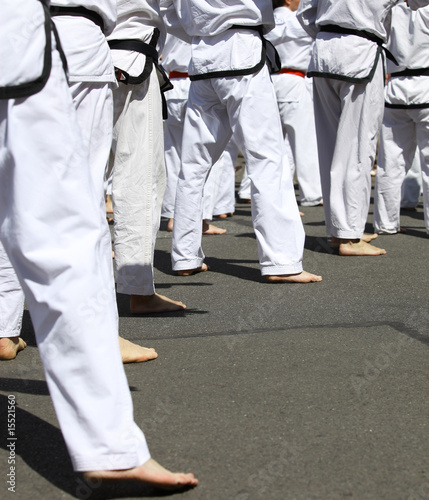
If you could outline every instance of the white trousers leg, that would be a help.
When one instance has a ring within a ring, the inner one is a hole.
[[[143,463],[150,457],[143,434],[134,423],[132,403],[119,351],[117,326],[111,274],[106,270],[101,242],[104,230],[87,163],[81,147],[82,138],[76,118],[76,113],[58,53],[54,50],[52,73],[42,92],[28,98],[0,102],[0,236],[23,288],[34,327],[47,382],[57,415],[75,470],[121,469],[133,467]]]
[[[304,231],[295,198],[289,164],[285,169],[283,162],[283,139],[274,90],[266,66],[258,74],[229,78],[219,78],[192,82],[185,121],[182,160],[182,167],[179,177],[176,196],[175,217],[172,245],[172,262],[174,271],[200,267],[204,259],[201,243],[202,198],[205,181],[212,166],[219,158],[232,135],[244,156],[251,184],[252,206],[252,218],[257,241],[262,275],[298,273],[302,271],[302,257],[304,241]]]
[[[247,169],[248,168],[244,167],[244,170],[238,193],[238,197],[241,199],[246,200],[250,200],[251,196],[250,180],[247,173]]]
[[[213,215],[218,215],[228,213],[234,213],[235,209],[235,167],[239,151],[239,149],[232,137],[219,161],[223,161],[223,169],[218,192],[213,209]]]
[[[273,75],[273,81],[276,91],[284,138],[292,154],[293,161],[296,171],[300,194],[300,201],[302,206],[312,206],[320,204],[322,200],[322,195],[320,179],[314,112],[311,81],[300,76],[287,74]]]
[[[178,175],[180,171],[183,129],[187,103],[187,92],[186,99],[180,98],[170,98],[166,92],[168,114],[168,118],[164,123],[165,164],[166,172],[166,188],[163,200],[162,209],[162,216],[168,218],[174,218],[174,210]],[[185,87],[189,89],[190,81],[187,79],[178,79],[174,82],[175,88],[170,93]]]
[[[78,123],[82,133],[82,142],[81,147],[84,153],[88,155],[90,170],[94,187],[100,200],[100,208],[102,215],[105,211],[104,200],[104,179],[112,137],[113,115],[113,107],[112,92],[110,84],[104,83],[92,83],[85,82],[71,84],[70,88],[77,113]],[[11,265],[3,248],[0,248],[0,336],[19,336],[22,321],[24,301],[24,295]],[[111,264],[111,249],[110,232],[106,222],[103,242],[107,262]]]
[[[417,151],[421,153],[419,157],[421,168],[424,210],[426,230],[429,231],[429,122],[429,109],[394,109],[386,108],[383,123],[380,147],[381,151],[380,162],[381,166],[376,178],[376,185],[374,215],[374,225],[377,232],[384,233],[396,233],[400,226],[400,215],[401,187],[406,174],[415,160]]]
[[[375,160],[376,146],[382,119],[384,104],[382,64],[379,64],[372,81],[366,84],[353,84],[334,79],[314,78],[314,100],[319,159],[327,235],[343,239],[360,239],[363,235],[369,209],[371,186],[370,172]]]
[[[155,293],[153,270],[154,249],[160,222],[161,207],[165,189],[164,139],[163,132],[161,97],[158,78],[154,69],[149,78],[140,85],[120,85],[114,92],[114,105],[115,113],[112,151],[114,158],[112,194],[114,214],[114,243],[117,289],[119,293],[142,295],[151,295]]]
[[[12,265],[8,257],[4,247],[0,241],[0,337],[18,337],[20,334],[23,316],[24,300],[24,294]]]
[[[374,198],[374,228],[377,233],[393,234],[398,232],[400,225],[400,213],[401,187],[405,177],[406,171],[410,168],[416,154],[417,144],[414,123],[404,110],[385,108],[383,123],[380,136],[380,140]]]
[[[429,235],[429,109],[419,109],[417,110],[412,110],[411,112],[416,122],[416,126],[417,144],[420,151],[423,195],[424,216],[426,231]]]
[[[411,167],[408,171],[403,182],[401,190],[401,208],[415,208],[418,204],[421,192],[422,192],[422,179],[420,161],[420,151],[417,150],[412,163]]]
[[[181,165],[183,130],[187,104],[187,99],[172,98],[167,95],[168,118],[164,124],[165,163],[167,180],[161,213],[163,217],[174,218],[174,209],[176,196],[177,182]],[[221,158],[212,169],[209,175],[204,189],[203,214],[204,219],[211,220],[223,170],[223,164]],[[171,90],[179,95],[184,94],[186,90],[189,91],[190,82],[187,78],[174,81],[175,89]]]
[[[106,264],[106,270],[111,273],[113,290],[115,294],[114,285],[111,236],[110,231],[105,215],[105,200],[107,181],[108,160],[112,142],[113,122],[113,105],[112,84],[106,83],[83,82],[71,84],[70,88],[77,113],[77,118],[82,137],[82,147],[88,158],[88,163],[95,193],[99,203],[100,216],[104,227],[102,242]],[[117,315],[117,309],[115,305],[115,312]]]

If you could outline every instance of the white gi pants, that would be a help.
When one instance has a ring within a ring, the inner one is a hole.
[[[162,105],[158,77],[154,68],[148,79],[140,85],[120,85],[114,92],[114,107],[115,113],[112,149],[113,163],[112,197],[114,214],[114,244],[117,288],[117,292],[132,295],[151,295],[155,293],[153,269],[154,249],[160,222],[161,208],[165,187],[164,140],[162,117]]]
[[[181,165],[183,130],[187,104],[188,99],[178,98],[182,95],[188,95],[190,84],[189,78],[178,78],[173,80],[174,88],[166,94],[167,100],[168,118],[164,124],[165,163],[167,180],[161,213],[163,217],[170,218],[174,218],[174,209],[176,196],[177,182]],[[204,220],[211,220],[220,185],[223,179],[223,164],[220,159],[214,166],[211,171],[204,189],[203,216]]]
[[[21,331],[24,303],[24,295],[18,279],[4,247],[0,241],[0,337],[18,337]]]
[[[314,78],[314,100],[319,160],[327,235],[343,239],[360,239],[363,235],[368,214],[370,200],[371,184],[370,172],[374,163],[378,136],[384,110],[383,65],[379,63],[372,81],[365,84],[355,84],[338,80],[318,77]]]
[[[287,144],[286,150],[290,151],[292,156],[289,160],[296,170],[300,196],[300,202],[302,206],[313,206],[318,205],[322,202],[322,198],[316,136],[311,80],[292,74],[275,74],[273,78],[278,104],[284,137]]]
[[[400,229],[400,214],[401,188],[406,173],[410,168],[413,162],[417,147],[420,151],[420,160],[422,176],[424,211],[426,230],[429,234],[429,109],[399,109],[385,108],[385,112],[381,134],[375,190],[374,221],[375,232],[381,233],[394,234]]]
[[[251,196],[250,189],[251,191],[250,184],[250,180],[247,173],[247,169],[245,165],[238,193],[238,197],[243,200],[250,200]]]
[[[417,148],[412,164],[410,168],[406,174],[401,189],[401,208],[415,208],[418,204],[420,196],[422,192],[422,177],[420,163],[420,152]]]
[[[107,83],[99,83],[83,82],[71,84],[70,88],[77,113],[77,119],[82,135],[81,149],[88,157],[91,176],[95,191],[100,202],[100,214],[105,214],[104,192],[104,180],[112,137],[113,115],[113,104],[111,84]],[[24,301],[24,294],[20,287],[12,266],[9,262],[4,248],[0,245],[0,310],[1,314],[0,321],[0,337],[19,336],[22,320]],[[111,242],[110,231],[105,220],[104,235],[102,242],[104,249],[106,262],[111,263]],[[75,194],[75,203],[79,203],[79,190]]]
[[[86,155],[81,146],[82,138],[76,118],[76,113],[58,53],[54,49],[52,71],[48,82],[41,92],[25,99],[0,101],[0,236],[23,288],[34,327],[47,383],[75,471],[130,468],[140,465],[150,458],[143,434],[133,421],[132,402],[119,351],[117,321],[111,271],[107,269],[103,246],[104,226],[90,176]]]
[[[202,266],[204,255],[201,247],[202,231],[202,202],[204,185],[211,167],[220,157],[232,135],[244,156],[251,182],[252,198],[252,218],[257,241],[262,275],[298,273],[302,271],[302,260],[304,241],[304,231],[295,198],[290,167],[283,165],[283,140],[275,93],[266,66],[262,70],[253,75],[192,81],[185,121],[182,154],[182,165],[177,187],[172,247],[172,262],[174,270],[192,269]]]
[[[219,161],[223,163],[222,171],[222,175],[219,183],[219,187],[213,210],[213,215],[234,213],[235,209],[235,167],[239,151],[238,147],[235,143],[233,139],[231,139],[226,148]]]

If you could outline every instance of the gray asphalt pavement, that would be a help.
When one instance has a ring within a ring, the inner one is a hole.
[[[24,317],[23,336],[30,345],[13,361],[0,363],[0,428],[3,436],[0,451],[0,498],[29,499],[128,499],[163,496],[187,500],[429,500],[429,354],[428,247],[421,203],[416,212],[403,212],[402,223],[408,234],[378,237],[377,244],[387,249],[385,257],[340,257],[332,252],[325,234],[323,207],[303,207],[306,238],[304,269],[323,275],[322,284],[268,284],[259,274],[256,245],[248,205],[238,203],[235,217],[215,223],[229,231],[224,236],[204,236],[203,247],[212,271],[189,277],[177,277],[171,272],[170,255],[171,236],[162,222],[155,257],[157,292],[187,303],[187,312],[137,317],[129,315],[128,296],[118,295],[121,336],[157,350],[160,358],[149,363],[125,366],[135,407],[135,419],[145,432],[153,457],[170,469],[192,471],[201,481],[196,489],[176,494],[164,494],[136,485],[88,485],[72,470],[47,389],[28,313]],[[10,450],[6,447],[7,397],[14,394],[17,408],[16,485],[14,493],[7,490]],[[367,230],[372,233],[372,205]]]

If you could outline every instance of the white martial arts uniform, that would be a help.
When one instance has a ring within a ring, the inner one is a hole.
[[[265,32],[273,28],[274,22],[271,5],[265,1],[246,2],[235,0],[206,2],[198,0],[161,2],[167,10],[166,18],[172,30],[183,28],[188,36],[192,37],[192,58],[190,66],[191,86],[185,123],[181,171],[177,187],[172,249],[173,270],[195,269],[203,265],[204,256],[201,246],[202,195],[204,183],[210,169],[221,155],[232,135],[244,155],[252,187],[252,215],[258,246],[261,271],[263,275],[289,274],[302,272],[304,233],[294,193],[290,165],[283,166],[283,140],[275,93],[264,57],[261,56],[263,44],[259,33],[251,29],[237,28],[232,26],[262,26]]]
[[[251,198],[251,183],[247,173],[247,169],[245,166],[244,169],[238,192],[238,195],[239,199],[246,200],[250,200]]]
[[[239,152],[239,148],[232,137],[218,162],[222,162],[222,174],[219,183],[219,187],[217,195],[214,201],[213,213],[214,217],[223,214],[233,214],[235,211],[235,180],[236,164]]]
[[[161,213],[163,217],[174,218],[174,210],[176,195],[177,182],[180,170],[184,120],[186,111],[190,84],[188,73],[188,68],[191,57],[191,44],[168,33],[162,55],[162,65],[169,75],[173,84],[174,88],[166,94],[168,116],[164,124],[165,160],[167,179],[166,188]],[[231,188],[231,174],[228,169],[228,160],[234,153],[232,144],[231,150],[220,158],[211,170],[204,188],[203,211],[203,218],[210,221],[214,213],[216,203],[221,195],[224,199],[220,200],[220,207],[227,205],[231,209],[231,195],[225,200],[228,195],[223,183],[227,183],[230,190]],[[232,191],[232,206],[234,206],[234,185]],[[232,176],[235,177],[235,171],[232,169]]]
[[[289,155],[289,161],[296,171],[300,195],[301,206],[312,206],[319,205],[322,201],[314,113],[312,80],[305,77],[310,59],[313,43],[313,39],[304,31],[296,17],[296,13],[286,7],[278,7],[274,12],[276,26],[266,37],[273,43],[279,53],[282,65],[282,72],[272,75],[273,83],[275,88],[286,146],[286,150]]]
[[[56,0],[50,6],[69,8],[74,14],[73,7],[82,7],[97,13],[104,28],[104,34],[98,25],[88,18],[64,13],[53,18],[67,59],[68,78],[77,113],[78,122],[82,132],[82,149],[88,156],[91,175],[100,201],[100,211],[104,213],[104,179],[112,138],[113,114],[112,85],[117,85],[109,49],[104,35],[112,31],[116,21],[116,2],[112,0],[105,0],[94,2],[87,0],[76,2],[69,0]],[[11,265],[8,265],[4,249],[0,246],[0,260],[4,263],[0,270],[0,283],[2,283],[3,313],[0,325],[0,337],[9,337],[8,332],[17,330],[22,321],[23,291],[19,292],[19,286]],[[110,232],[106,223],[103,242],[106,258],[111,262],[111,249]],[[76,192],[76,204],[79,200],[79,192]],[[16,313],[21,307],[21,314]]]
[[[417,207],[422,191],[422,178],[420,162],[420,153],[418,147],[410,168],[406,174],[401,189],[401,208],[409,209]]]
[[[424,209],[426,230],[429,234],[429,6],[413,12],[402,2],[392,10],[392,28],[389,48],[395,57],[399,66],[390,65],[387,72],[392,75],[387,84],[385,97],[386,105],[381,133],[374,201],[374,227],[376,232],[391,234],[397,233],[400,227],[401,186],[407,172],[411,167],[418,149],[420,153]]]
[[[112,49],[112,56],[115,67],[119,69],[119,88],[114,91],[114,127],[112,151],[113,170],[112,195],[114,214],[114,244],[117,288],[118,292],[133,295],[151,295],[155,293],[153,270],[154,247],[160,223],[161,209],[165,188],[164,144],[160,85],[152,58],[134,50]],[[118,10],[118,23],[109,40],[134,40],[148,44],[152,43],[161,52],[165,37],[165,30],[159,11],[159,0],[119,0],[117,4]]]
[[[383,113],[383,90],[384,86],[382,49],[379,44],[386,42],[390,28],[390,12],[397,0],[301,0],[297,15],[305,30],[316,39],[308,72],[309,76],[314,76],[314,100],[320,168],[327,234],[341,239],[360,239],[363,235],[370,202],[371,181],[370,172],[374,163],[377,141]],[[377,37],[379,43],[364,37],[366,32],[369,37]],[[340,34],[335,30],[344,30]]]
[[[47,382],[57,415],[75,470],[79,471],[128,468],[140,465],[150,458],[144,437],[133,421],[132,402],[119,351],[118,334],[111,274],[107,269],[101,242],[104,234],[104,224],[89,171],[88,160],[81,146],[82,138],[76,116],[76,111],[54,41],[45,53],[52,54],[52,67],[46,84],[30,97],[13,98],[2,92],[3,87],[35,79],[41,72],[46,41],[42,3],[35,0],[11,0],[2,3],[2,15],[0,19],[0,59],[3,65],[0,77],[0,96],[9,98],[0,101],[0,236],[23,288],[34,327]],[[46,32],[50,40],[49,20]]]

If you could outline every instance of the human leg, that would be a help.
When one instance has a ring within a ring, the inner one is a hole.
[[[208,268],[203,264],[204,256],[201,245],[203,213],[203,191],[206,180],[212,166],[219,158],[231,136],[231,132],[225,108],[219,104],[219,99],[213,89],[213,81],[209,80],[195,81],[191,85],[183,135],[182,164],[177,186],[175,212],[175,222],[173,230],[172,247],[172,262],[173,270],[190,274],[198,270],[202,271]]]
[[[396,234],[400,229],[400,212],[401,188],[407,171],[410,167],[414,159],[417,146],[414,123],[405,110],[385,108],[382,130],[381,129],[377,171],[374,194],[374,229],[376,233],[387,234]]]
[[[327,233],[338,241],[340,255],[376,255],[385,254],[384,250],[372,246],[362,239],[368,212],[371,186],[370,172],[374,161],[379,128],[381,123],[383,104],[382,68],[380,64],[372,81],[366,84],[354,84],[331,79],[317,78],[314,84],[314,96],[319,159]]]
[[[18,352],[25,348],[26,344],[24,340],[19,337],[21,331],[24,303],[24,294],[12,265],[3,246],[0,241],[0,360],[7,360],[15,358]]]
[[[110,278],[105,273],[100,242],[102,235],[98,204],[95,200],[86,159],[80,148],[81,138],[72,101],[58,54],[54,52],[54,63],[51,76],[43,91],[29,98],[1,103],[1,151],[0,170],[2,193],[0,204],[1,237],[24,291],[32,319],[48,385],[59,421],[75,470],[85,470],[134,467],[146,462],[150,456],[142,433],[133,422],[131,400],[119,353],[116,320],[113,312],[115,305]],[[76,192],[80,192],[80,203],[75,203]]]
[[[267,68],[263,69],[255,75],[240,77],[234,82],[222,78],[217,84],[220,93],[227,106],[229,118],[235,139],[243,154],[251,183],[252,215],[258,248],[261,271],[263,275],[293,274],[302,272],[302,256],[304,240],[304,233],[295,198],[291,174],[289,165],[283,166],[283,140],[274,89],[270,81]],[[258,120],[256,126],[253,117],[257,112]]]
[[[415,116],[417,141],[420,152],[422,179],[423,200],[426,231],[429,235],[429,139],[429,112],[426,108],[421,110],[413,110],[413,115]]]

